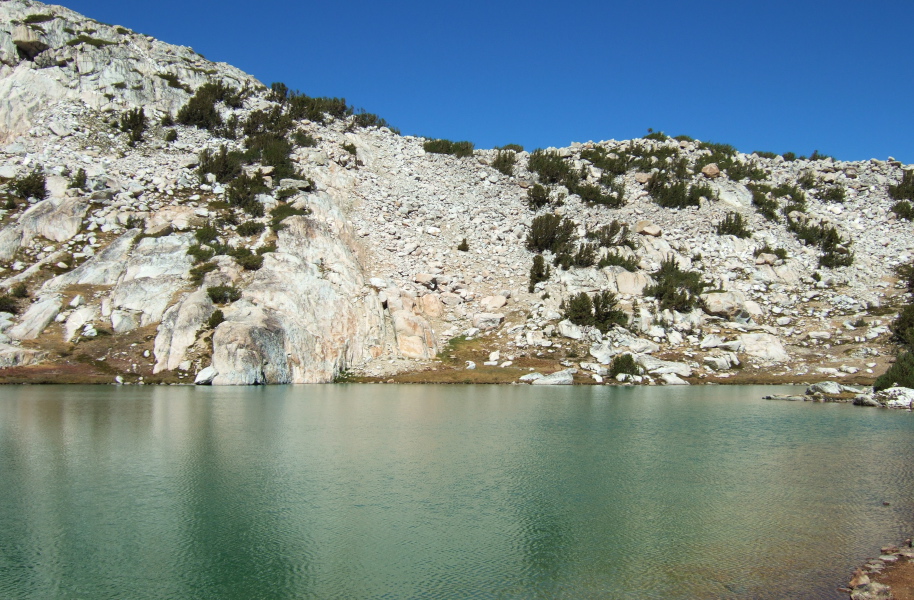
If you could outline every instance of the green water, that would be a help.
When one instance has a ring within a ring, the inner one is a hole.
[[[660,388],[346,385],[232,389],[226,388],[33,386],[0,388],[0,598],[174,599],[383,598],[752,598],[844,598],[834,588],[846,582],[854,567],[884,543],[900,540],[914,529],[914,415],[905,412],[760,400],[777,388],[743,387]]]

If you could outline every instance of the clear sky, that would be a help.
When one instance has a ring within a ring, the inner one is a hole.
[[[648,128],[731,144],[744,151],[762,150],[808,154],[815,150],[846,160],[893,157],[914,164],[914,3],[910,0],[888,0],[878,3],[845,0],[613,1],[419,1],[349,0],[344,2],[158,0],[151,2],[115,0],[67,0],[66,6],[100,21],[124,26],[171,43],[190,46],[211,60],[230,62],[266,84],[279,81],[310,95],[345,97],[351,105],[379,114],[407,134],[473,141],[479,149],[516,142],[528,149],[585,141],[641,137]]]

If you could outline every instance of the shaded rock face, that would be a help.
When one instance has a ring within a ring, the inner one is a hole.
[[[214,348],[212,368],[218,373],[211,382],[215,385],[260,385],[272,383],[288,383],[292,381],[292,375],[286,355],[286,339],[283,326],[278,319],[252,304],[235,306],[231,319],[217,326],[213,339]]]

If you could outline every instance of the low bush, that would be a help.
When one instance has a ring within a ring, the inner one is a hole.
[[[610,208],[620,208],[625,205],[624,196],[624,184],[620,182],[612,184],[608,193],[605,193],[599,185],[587,184],[574,186],[571,191],[578,194],[584,202],[590,205],[597,205],[606,206]]]
[[[216,241],[219,235],[219,231],[215,226],[207,224],[196,230],[194,234],[196,240],[201,244],[210,244]]]
[[[630,272],[634,272],[638,270],[639,260],[634,256],[624,256],[616,252],[609,251],[600,260],[598,264],[599,269],[611,266],[619,266]]]
[[[207,261],[215,255],[215,250],[212,248],[202,246],[198,244],[190,246],[187,251],[187,255],[192,257],[195,264]]]
[[[462,141],[456,142],[444,139],[434,139],[432,140],[427,140],[423,145],[424,150],[429,153],[454,155],[459,158],[468,157],[473,155],[474,147],[474,143],[467,141]]]
[[[215,270],[219,267],[213,262],[205,262],[195,266],[190,269],[190,280],[195,285],[200,285],[202,282],[206,274]]]
[[[160,125],[164,127],[174,127],[175,123],[173,116],[169,113],[167,113],[160,119]]]
[[[16,299],[8,295],[4,294],[5,295],[0,295],[0,312],[9,313],[15,315],[19,314],[19,308],[18,303]]]
[[[558,266],[567,271],[571,266],[582,268],[593,266],[597,261],[597,251],[599,247],[597,244],[585,244],[578,244],[576,251],[572,252],[570,248],[563,251],[556,255],[553,262],[554,266]]]
[[[119,125],[121,131],[128,134],[128,142],[130,146],[134,146],[142,140],[144,132],[148,129],[148,120],[142,107],[139,107],[128,111],[122,115]]]
[[[628,246],[634,250],[635,245],[630,236],[630,230],[628,226],[623,224],[614,219],[609,225],[605,225],[594,231],[587,230],[585,238],[597,241],[601,247],[607,248],[621,246]]]
[[[512,151],[516,153],[523,152],[524,150],[523,146],[518,144],[508,144],[496,149],[508,151]]]
[[[236,89],[229,87],[220,81],[213,83],[208,83],[201,86],[183,107],[179,111],[177,115],[177,121],[182,124],[212,131],[223,125],[223,120],[216,106],[219,101],[233,108],[240,108],[243,104],[244,94]]]
[[[251,216],[256,218],[264,216],[264,209],[263,204],[256,199],[257,194],[267,194],[269,190],[260,172],[250,176],[243,173],[229,184],[226,189],[226,198],[231,206],[239,207]]]
[[[68,188],[74,189],[85,190],[87,189],[87,174],[84,168],[79,168],[76,173],[76,174],[72,176],[68,184]]]
[[[292,133],[292,139],[295,144],[300,147],[315,147],[317,144],[317,140],[311,135],[305,132],[300,131],[296,131]]]
[[[914,221],[914,206],[908,200],[902,200],[897,202],[891,207],[891,211],[896,214],[897,217],[905,220]]]
[[[280,204],[271,210],[271,227],[274,231],[278,231],[282,229],[282,221],[287,218],[293,216],[307,215],[311,212],[307,209],[299,209],[287,204]]]
[[[535,211],[549,204],[549,190],[540,184],[536,184],[527,190],[527,202],[529,209]]]
[[[491,166],[506,176],[513,176],[514,172],[514,167],[516,163],[516,155],[514,151],[504,150],[499,150],[496,154],[496,158],[492,161]]]
[[[792,162],[797,159],[797,155],[793,152],[786,152],[782,154],[782,156],[786,162]]]
[[[224,313],[220,309],[216,309],[210,316],[207,321],[206,325],[207,329],[215,329],[219,325],[225,321]]]
[[[66,42],[66,46],[75,46],[80,44],[84,44],[92,46],[96,48],[100,48],[111,45],[116,45],[116,42],[95,38],[85,34],[80,34],[75,38],[71,39]]]
[[[43,172],[39,169],[35,169],[29,174],[15,179],[11,182],[10,187],[15,194],[22,199],[35,198],[41,200],[47,197],[48,193],[46,186],[46,178]]]
[[[751,237],[751,231],[747,228],[747,224],[740,213],[732,212],[725,216],[725,218],[716,225],[716,230],[718,235],[733,235],[739,238],[747,238]]]
[[[466,238],[463,238],[463,239],[458,245],[456,249],[459,251],[464,252],[468,252],[469,250],[469,246],[468,242]]]
[[[342,149],[352,155],[356,155],[357,154],[357,150],[356,146],[352,143],[345,143],[343,144],[342,145]]]
[[[874,381],[874,391],[880,391],[895,386],[914,388],[914,354],[907,352],[902,352],[897,356],[896,360],[883,375],[881,375]]]
[[[662,141],[666,141],[669,137],[661,131],[656,131],[656,132],[649,128],[648,133],[642,138],[646,140]]]
[[[777,211],[779,207],[779,203],[768,195],[774,192],[770,185],[758,184],[749,184],[747,187],[750,191],[752,195],[752,204],[760,214],[770,221],[778,221],[778,216]]]
[[[247,221],[237,226],[236,232],[240,235],[246,237],[260,234],[265,230],[266,226],[262,223],[254,221]]]
[[[787,260],[788,254],[786,250],[782,248],[771,248],[767,242],[763,246],[755,250],[754,254],[755,258],[762,254],[769,254],[777,256],[780,260]]]
[[[619,152],[610,153],[603,147],[587,148],[581,152],[582,159],[589,161],[596,167],[604,171],[604,177],[613,178],[617,176],[624,175],[629,169],[631,165],[631,157],[625,153]]]
[[[548,281],[551,275],[551,271],[550,266],[546,265],[545,260],[541,254],[538,254],[533,257],[533,263],[530,272],[530,282],[528,288],[529,293],[533,293],[537,283]]]
[[[644,295],[654,297],[658,302],[661,310],[667,309],[681,311],[689,311],[698,305],[701,293],[710,285],[702,281],[701,273],[694,271],[684,271],[680,268],[676,259],[671,257],[663,261],[658,270],[652,274],[655,284],[648,286],[644,288]]]
[[[815,175],[812,171],[805,171],[798,177],[797,182],[800,187],[806,190],[816,187],[817,183],[817,179]]]
[[[839,185],[833,185],[819,191],[819,199],[826,202],[836,202],[843,203],[846,199],[846,191],[844,187]]]
[[[244,270],[251,271],[259,270],[262,266],[264,260],[263,255],[250,253],[246,253],[242,255],[234,257],[236,261]]]
[[[207,149],[203,150],[199,155],[198,176],[201,182],[205,181],[205,178],[208,173],[212,173],[220,183],[226,183],[239,176],[242,171],[243,153],[236,151],[228,151],[225,146],[221,146],[215,153]]]
[[[163,139],[167,143],[171,143],[177,141],[178,137],[177,131],[174,129],[168,129],[165,134]]]
[[[891,198],[897,200],[907,200],[914,201],[914,170],[904,170],[902,176],[902,180],[898,184],[890,185],[888,187],[888,193]]]
[[[704,197],[709,199],[714,197],[714,193],[710,186],[703,184],[688,185],[682,181],[671,181],[668,175],[662,172],[656,174],[647,185],[647,190],[656,203],[662,207],[679,209],[691,206],[700,206],[700,198]]]
[[[14,298],[21,299],[28,298],[29,296],[28,288],[24,282],[20,282],[10,287],[10,295]]]
[[[914,262],[908,262],[898,265],[895,269],[895,273],[901,282],[905,283],[908,293],[914,292]]]
[[[849,266],[853,263],[854,255],[849,249],[850,243],[843,238],[834,226],[823,223],[813,223],[788,218],[787,223],[788,229],[806,244],[818,246],[822,252],[819,262],[820,266],[835,268],[843,266]]]
[[[606,290],[596,294],[592,298],[584,291],[571,297],[564,308],[563,318],[568,320],[575,324],[583,326],[593,326],[605,333],[615,325],[625,326],[628,321],[627,315],[617,308],[617,300],[614,293]]]
[[[895,320],[891,323],[890,328],[896,339],[910,350],[914,349],[914,304],[906,304],[899,312]]]
[[[770,159],[774,159],[779,155],[773,152],[765,151],[755,151],[752,153],[761,158]]]
[[[765,180],[768,175],[766,171],[753,163],[734,161],[726,170],[728,177],[734,181],[740,181],[745,179],[749,179],[753,181],[758,181]]]
[[[536,252],[550,251],[554,254],[559,254],[567,250],[570,244],[574,241],[576,228],[573,222],[558,215],[552,214],[545,214],[534,218],[531,225],[531,229],[526,239],[526,249]]]
[[[207,288],[207,292],[211,300],[216,304],[227,304],[238,300],[241,296],[241,292],[236,288],[232,286],[216,286]]]
[[[614,356],[609,366],[609,377],[614,378],[618,375],[622,374],[633,375],[642,375],[642,370],[631,354],[626,353]]]
[[[537,174],[540,182],[547,185],[558,184],[566,185],[568,188],[573,187],[577,184],[579,177],[565,160],[556,152],[537,149],[530,156],[528,162],[528,169]]]

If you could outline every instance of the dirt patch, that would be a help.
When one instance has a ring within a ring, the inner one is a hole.
[[[895,599],[896,600],[914,600],[914,561],[909,561],[900,562],[890,566],[881,574],[875,578],[875,581],[889,586]]]

